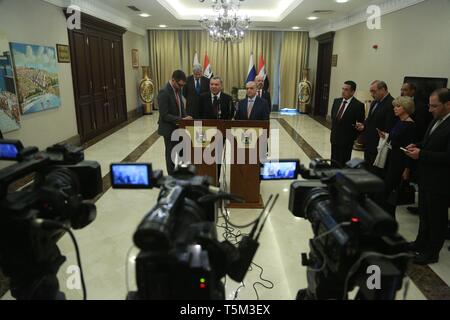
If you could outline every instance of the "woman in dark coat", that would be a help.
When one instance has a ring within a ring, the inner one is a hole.
[[[383,206],[386,211],[394,217],[395,217],[396,205],[388,201],[390,196],[394,190],[397,190],[403,180],[409,181],[410,177],[411,160],[401,149],[415,142],[416,125],[411,116],[415,110],[415,105],[413,99],[409,97],[399,97],[393,101],[394,111],[395,115],[400,119],[392,129],[388,138],[388,142],[391,147],[386,162],[385,191],[384,196]],[[379,131],[380,138],[386,138],[386,133]]]

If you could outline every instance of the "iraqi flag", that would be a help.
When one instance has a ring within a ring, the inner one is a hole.
[[[250,59],[246,84],[249,82],[254,81],[256,77],[256,71],[253,56],[253,52],[250,57]]]
[[[209,79],[211,79],[213,76],[213,74],[209,60],[209,58],[207,54],[205,55],[204,66],[204,76]]]
[[[264,90],[268,90],[270,85],[268,76],[266,70],[265,63],[262,53],[259,60],[258,76],[263,76],[264,78]]]

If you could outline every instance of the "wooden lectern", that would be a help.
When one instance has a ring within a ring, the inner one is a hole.
[[[245,199],[245,203],[236,203],[232,202],[227,206],[230,208],[243,208],[252,209],[263,208],[264,204],[260,192],[260,171],[261,155],[265,155],[268,150],[265,145],[261,145],[265,149],[260,149],[260,140],[264,137],[267,142],[270,126],[270,121],[231,121],[227,123],[228,132],[232,134],[226,137],[229,140],[233,139],[232,146],[230,188],[230,192]],[[244,154],[245,159],[241,159]]]
[[[235,121],[213,120],[182,120],[179,124],[181,128],[185,129],[190,138],[191,153],[190,162],[196,166],[198,175],[205,175],[211,177],[214,185],[218,186],[218,167],[217,162],[222,159],[223,154],[219,153],[215,141],[220,141],[220,137],[226,138],[232,147],[231,153],[230,192],[243,198],[246,203],[236,203],[232,202],[227,206],[230,208],[245,208],[252,209],[263,208],[264,206],[260,193],[260,172],[261,154],[265,155],[267,151],[263,145],[264,150],[260,150],[260,141],[263,136],[267,139],[270,128],[270,121]],[[208,154],[218,160],[206,162],[203,154]],[[218,132],[222,133],[221,137],[217,136]]]
[[[223,138],[225,135],[225,121],[221,120],[182,120],[180,123],[180,127],[186,130],[190,137],[191,152],[190,163],[195,164],[197,171],[197,175],[208,176],[213,179],[213,185],[218,186],[218,166],[216,162],[210,163],[206,163],[203,155],[206,153],[210,154],[217,159],[221,159],[222,154],[218,154],[215,144],[218,132],[221,132]]]

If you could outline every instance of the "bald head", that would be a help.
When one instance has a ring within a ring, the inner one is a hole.
[[[247,96],[250,98],[254,98],[256,96],[257,90],[257,85],[255,81],[251,81],[247,83],[246,88],[247,92]]]
[[[264,77],[261,75],[257,75],[259,76],[256,76],[255,80],[257,87],[258,90],[262,90],[264,86]]]

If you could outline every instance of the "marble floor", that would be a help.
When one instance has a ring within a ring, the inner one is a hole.
[[[115,190],[109,189],[97,202],[97,218],[91,225],[84,229],[75,232],[80,248],[89,299],[107,300],[124,300],[128,290],[135,288],[133,257],[136,251],[133,247],[132,236],[142,218],[156,202],[159,190],[137,191]],[[272,194],[280,194],[279,199],[270,216],[261,235],[259,249],[254,260],[258,266],[254,265],[247,275],[243,284],[235,283],[228,278],[226,282],[227,299],[240,299],[256,300],[258,295],[260,299],[291,300],[295,298],[298,290],[307,286],[306,268],[301,265],[300,257],[302,252],[309,252],[308,241],[313,235],[309,221],[296,218],[288,211],[289,188],[291,181],[262,182],[262,196],[265,201]],[[310,159],[303,149],[285,129],[287,123],[316,153],[325,158],[330,157],[329,129],[308,116],[284,116],[272,115],[271,128],[279,130],[280,141],[279,148],[281,158],[299,158],[303,164],[308,164]],[[140,118],[85,150],[86,159],[100,161],[103,176],[109,172],[109,163],[122,161],[157,130],[157,114]],[[77,265],[73,245],[69,237],[65,235],[59,243],[62,253],[67,256],[67,261],[62,267],[58,275],[61,287],[68,299],[79,299],[83,296],[80,290],[69,289],[71,277],[70,266]],[[165,168],[163,139],[159,138],[143,153],[137,162],[151,162],[154,168]],[[447,286],[450,286],[450,253],[446,249],[450,243],[447,242],[438,263],[430,266],[432,274]],[[413,240],[418,226],[418,218],[407,213],[405,208],[401,207],[398,212],[400,233],[409,240]],[[231,221],[235,224],[242,225],[252,221],[261,212],[257,210],[242,210],[234,209],[229,212]],[[411,280],[406,299],[422,300],[431,297],[423,287],[423,280],[419,284]],[[271,282],[261,280],[260,267],[264,268],[262,278]],[[403,298],[403,289],[398,295],[399,300]],[[362,157],[361,153],[355,152],[354,157]],[[3,299],[12,299],[8,293]],[[223,229],[219,227],[218,232],[222,235]],[[223,224],[223,219],[219,219],[219,225]],[[249,229],[242,229],[243,234]]]

